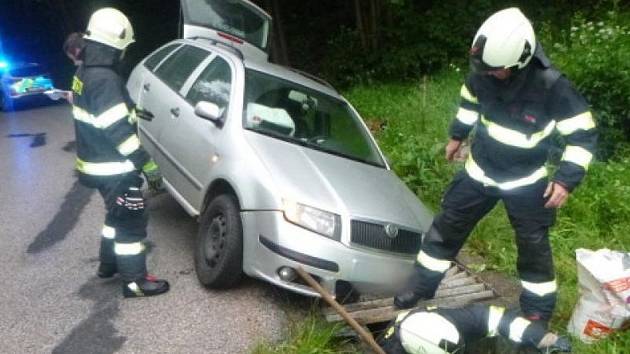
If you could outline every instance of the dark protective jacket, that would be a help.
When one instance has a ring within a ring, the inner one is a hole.
[[[76,167],[80,174],[80,179],[82,183],[93,187],[97,186],[107,177],[123,175],[141,169],[151,158],[140,145],[135,124],[135,116],[131,110],[133,106],[123,81],[116,70],[118,65],[121,51],[95,42],[88,42],[83,53],[83,63],[78,69],[73,80],[74,105],[73,109],[77,146],[77,160]]]
[[[417,309],[401,313],[387,329],[381,341],[384,351],[389,354],[426,353],[460,353],[465,351],[465,347],[476,341],[485,337],[494,337],[499,335],[517,343],[530,347],[538,347],[547,333],[544,326],[537,322],[531,322],[519,316],[517,311],[506,311],[505,308],[480,304],[472,304],[464,307],[449,309],[444,308],[422,309]]]
[[[566,145],[563,156],[553,180],[572,190],[580,183],[595,152],[597,137],[594,120],[585,100],[565,77],[553,67],[539,45],[529,65],[506,80],[500,80],[488,75],[470,74],[461,90],[461,102],[456,118],[451,125],[450,134],[453,139],[463,140],[476,127],[471,150],[465,169],[471,177],[485,184],[507,190],[534,183],[547,175],[546,164],[555,130],[564,138]]]

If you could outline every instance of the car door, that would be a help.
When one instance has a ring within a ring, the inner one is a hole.
[[[159,79],[155,77],[155,71],[165,59],[175,52],[182,44],[180,43],[173,43],[160,48],[150,55],[144,60],[142,64],[137,66],[132,73],[127,84],[127,88],[131,98],[137,106],[148,110],[155,109],[156,95],[160,90]],[[162,119],[155,119],[150,122],[143,120],[138,122],[141,141],[145,149],[153,156],[158,155],[157,144],[157,140],[164,126],[166,120]]]
[[[141,104],[143,108],[152,113],[154,117],[151,122],[142,122],[140,131],[155,148],[153,157],[160,167],[165,179],[171,184],[175,184],[178,177],[177,169],[178,163],[173,158],[173,153],[163,143],[163,136],[175,120],[181,116],[178,107],[182,106],[185,101],[181,95],[181,91],[187,81],[200,64],[208,57],[209,52],[195,46],[183,45],[155,69],[155,75],[149,75],[143,85],[144,94]]]
[[[183,19],[182,38],[204,37],[222,43],[240,50],[246,58],[255,58],[266,61],[270,50],[271,28],[271,16],[252,2],[245,0],[203,0],[181,0],[181,4]]]
[[[176,189],[191,205],[199,210],[203,196],[201,192],[206,182],[210,179],[210,171],[213,164],[222,157],[222,152],[217,147],[224,133],[221,127],[206,119],[197,116],[194,112],[195,105],[202,100],[216,104],[222,113],[222,117],[227,117],[232,93],[233,68],[226,59],[218,55],[213,55],[193,74],[194,80],[187,84],[184,100],[181,105],[177,107],[180,111],[180,117],[171,121],[171,125],[166,130],[161,141],[172,155],[173,159],[179,163],[177,183]]]

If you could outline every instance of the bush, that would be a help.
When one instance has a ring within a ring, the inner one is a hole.
[[[543,32],[543,41],[552,44],[548,51],[555,65],[569,77],[593,107],[600,128],[601,140],[600,148],[603,157],[609,157],[614,151],[617,144],[628,137],[630,132],[630,24],[630,14],[620,14],[615,11],[610,11],[601,21],[589,21],[579,14],[574,17],[571,28],[561,33],[559,40],[554,41],[548,27]]]

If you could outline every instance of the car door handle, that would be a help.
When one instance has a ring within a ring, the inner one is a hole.
[[[148,83],[144,84],[143,87],[144,91],[148,92],[149,90],[150,92],[150,87],[152,86]]]
[[[175,117],[179,117],[180,113],[180,108],[172,108],[170,111],[173,116]]]

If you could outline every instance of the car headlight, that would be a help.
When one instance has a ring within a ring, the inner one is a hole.
[[[285,218],[290,222],[309,230],[338,241],[340,240],[341,228],[341,220],[339,215],[312,207],[289,200],[283,198],[283,210]]]

